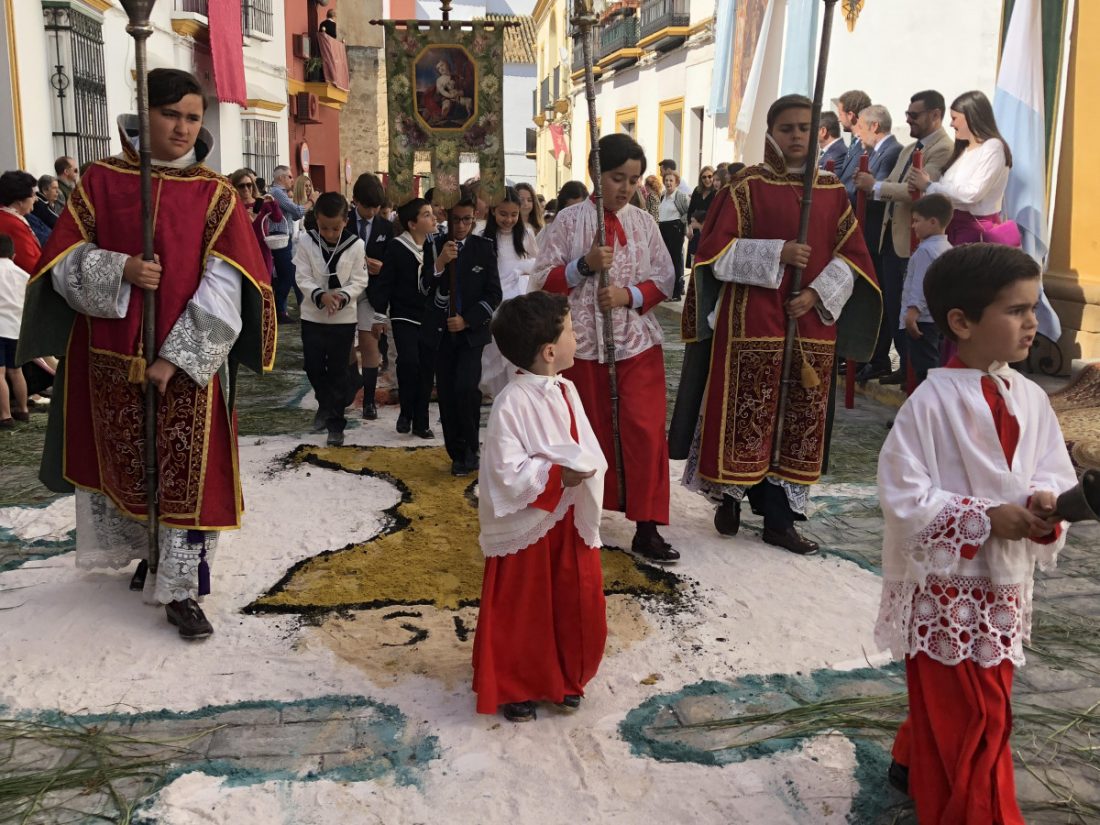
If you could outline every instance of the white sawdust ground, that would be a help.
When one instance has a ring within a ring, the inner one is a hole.
[[[855,791],[853,745],[843,737],[818,737],[801,749],[775,757],[720,767],[658,762],[633,755],[617,729],[627,713],[646,699],[705,679],[728,680],[744,675],[864,666],[873,648],[871,634],[880,589],[878,577],[838,558],[798,558],[748,536],[722,540],[713,531],[708,503],[673,486],[674,523],[664,534],[685,556],[674,572],[699,584],[685,610],[671,617],[645,606],[619,605],[618,612],[649,622],[642,630],[623,619],[580,711],[570,716],[547,710],[534,724],[514,725],[475,713],[468,668],[433,671],[432,654],[405,673],[382,667],[339,627],[303,628],[293,616],[243,615],[239,610],[272,586],[293,564],[316,553],[368,539],[382,526],[380,512],[398,500],[397,490],[386,481],[310,467],[285,469],[278,461],[300,443],[321,443],[323,435],[243,440],[241,464],[247,509],[243,530],[225,534],[215,566],[215,593],[204,606],[218,632],[203,644],[183,644],[159,612],[125,589],[129,574],[76,571],[71,554],[33,562],[0,576],[0,609],[0,629],[0,704],[15,712],[57,708],[67,712],[186,710],[247,700],[292,700],[351,693],[398,706],[414,730],[439,737],[440,757],[426,766],[415,785],[400,786],[386,778],[367,782],[271,782],[236,788],[197,772],[181,776],[160,792],[153,814],[162,823],[472,823],[843,823]],[[73,525],[71,498],[44,509],[0,509],[0,525],[29,538],[62,537]],[[408,438],[394,434],[392,408],[375,425],[348,431],[348,444],[410,445]],[[631,533],[621,516],[606,517],[604,542],[626,547]],[[651,686],[641,681],[654,672],[661,678]]]

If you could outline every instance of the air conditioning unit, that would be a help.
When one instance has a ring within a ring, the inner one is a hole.
[[[317,95],[309,92],[298,92],[295,97],[295,117],[298,122],[310,124],[320,122],[320,116],[319,109],[320,103]]]
[[[292,47],[294,57],[304,60],[307,60],[312,57],[312,46],[310,37],[308,33],[305,34],[296,34],[292,35]]]

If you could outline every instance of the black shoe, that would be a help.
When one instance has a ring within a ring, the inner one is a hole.
[[[582,698],[580,695],[565,695],[559,706],[572,710],[576,709],[580,706]]]
[[[905,371],[901,369],[897,369],[884,376],[879,379],[879,383],[882,385],[900,385],[904,383],[906,376]]]
[[[782,547],[791,552],[801,555],[811,555],[817,553],[819,548],[818,544],[800,535],[792,525],[781,531],[766,527],[764,529],[762,539],[767,544]]]
[[[741,511],[739,502],[726,498],[716,511],[714,518],[714,525],[717,532],[724,536],[736,536],[739,530]]]
[[[365,420],[376,420],[378,416],[376,407],[374,403],[368,404],[364,402],[362,414],[362,418]]]
[[[899,764],[896,760],[892,760],[888,772],[887,777],[890,784],[905,795],[909,796],[909,767]]]
[[[327,446],[342,446],[344,443],[344,433],[341,431],[329,431],[326,442]]]
[[[314,417],[312,425],[312,432],[319,433],[326,431],[327,425],[328,415],[326,411],[319,409]]]
[[[396,426],[396,431],[401,434],[406,434],[410,432],[411,428],[411,420],[403,415],[399,415]]]
[[[501,705],[500,709],[505,719],[511,722],[527,722],[537,719],[536,707],[534,702],[521,702],[519,703],[509,703]]]
[[[434,432],[429,428],[414,428],[411,433],[417,437],[424,439],[434,439],[435,437]]]
[[[452,476],[459,477],[469,476],[470,468],[463,462],[457,461],[452,461],[451,470]]]
[[[674,563],[680,559],[680,554],[658,534],[655,528],[648,530],[642,529],[640,524],[632,542],[631,551],[651,561],[659,563]]]
[[[141,559],[129,584],[130,591],[143,591],[148,571],[148,561]]]
[[[195,600],[189,598],[181,601],[174,601],[165,605],[167,619],[170,624],[178,627],[180,636],[187,640],[195,640],[205,638],[211,635],[213,630],[211,625],[205,616],[201,608]]]
[[[891,370],[889,366],[878,366],[868,363],[863,366],[856,374],[856,382],[863,383],[889,374]]]

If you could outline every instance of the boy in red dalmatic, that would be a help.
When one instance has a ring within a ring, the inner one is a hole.
[[[71,194],[28,287],[20,346],[23,361],[46,355],[60,356],[40,476],[51,491],[76,493],[76,566],[121,568],[147,556],[144,385],[151,382],[161,397],[157,417],[159,570],[145,585],[184,639],[203,639],[213,631],[197,600],[210,589],[210,566],[220,530],[239,528],[243,506],[238,469],[234,391],[238,363],[260,372],[274,364],[276,326],[270,279],[248,216],[228,181],[202,164],[212,148],[212,137],[202,126],[206,97],[194,76],[175,69],[156,69],[148,76],[155,262],[142,260],[141,182],[136,115],[120,118],[124,154],[93,163]],[[143,304],[150,291],[156,304],[155,353],[143,350]]]
[[[675,279],[671,257],[650,214],[629,203],[646,168],[645,150],[626,134],[612,134],[599,139],[599,153],[607,246],[598,247],[596,202],[587,199],[563,210],[539,238],[539,251],[531,278],[532,287],[567,296],[577,332],[577,359],[566,375],[576,385],[610,467],[604,491],[604,509],[620,510],[614,464],[615,440],[613,435],[608,360],[603,331],[605,313],[611,313],[619,396],[619,426],[625,477],[625,516],[637,526],[631,550],[649,560],[661,563],[677,562],[680,554],[659,535],[658,526],[669,524],[669,456],[665,429],[666,399],[661,327],[651,310],[672,294]],[[608,287],[600,288],[598,272],[608,270]]]
[[[1015,668],[1024,665],[1023,647],[1030,637],[1035,566],[1052,568],[1065,541],[1064,524],[1056,513],[1056,495],[1077,483],[1074,470],[1048,396],[1039,386],[1007,366],[1026,359],[1037,328],[1035,311],[1040,295],[1040,267],[1022,251],[1002,245],[972,244],[944,252],[928,269],[923,288],[936,325],[958,345],[957,355],[943,369],[932,369],[899,412],[879,457],[878,492],[885,519],[882,599],[875,634],[878,645],[905,659],[910,713],[894,743],[890,780],[912,796],[919,822],[943,825],[1024,825],[1014,786],[1011,696]]]
[[[599,527],[606,460],[573,384],[559,374],[573,364],[576,345],[568,304],[564,297],[537,292],[506,301],[492,321],[492,333],[501,354],[519,368],[493,402],[481,460],[479,497],[480,543],[486,559],[473,659],[477,711],[492,714],[500,710],[509,721],[529,721],[536,717],[535,702],[548,701],[571,709],[579,706],[585,685],[596,674],[606,642],[606,620],[601,568]]]

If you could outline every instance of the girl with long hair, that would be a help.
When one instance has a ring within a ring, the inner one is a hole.
[[[520,182],[514,187],[520,201],[520,217],[524,224],[530,227],[536,236],[540,233],[544,225],[543,208],[533,187],[530,183]]]
[[[533,229],[522,220],[522,196],[518,188],[506,187],[504,199],[490,210],[485,228],[482,234],[496,243],[498,267],[503,302],[528,292],[528,277],[534,266],[537,252],[537,243]],[[497,345],[493,342],[485,346],[482,355],[482,375],[480,385],[483,392],[495,396],[507,385],[510,373],[514,371],[500,353]]]
[[[986,95],[979,91],[968,91],[956,98],[950,105],[951,126],[956,130],[956,140],[954,152],[939,181],[933,182],[924,170],[911,169],[907,180],[910,185],[927,194],[941,194],[949,198],[955,208],[954,216],[947,229],[948,240],[954,245],[985,241],[1019,247],[1019,233],[1014,223],[1004,224],[1001,215],[1004,195],[1012,165],[1011,151],[998,130],[992,106]]]

